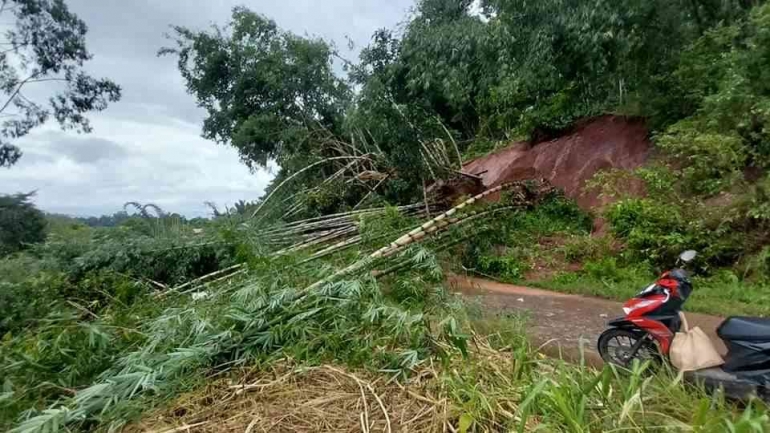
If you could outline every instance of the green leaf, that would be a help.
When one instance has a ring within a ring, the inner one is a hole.
[[[465,413],[460,416],[459,420],[458,431],[461,433],[465,433],[469,431],[475,420],[471,415]]]

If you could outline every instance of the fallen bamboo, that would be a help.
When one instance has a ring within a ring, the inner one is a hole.
[[[248,270],[246,269],[239,269],[232,273],[227,275],[223,276],[211,281],[204,282],[201,284],[208,285],[212,285],[222,281],[230,279],[238,275],[245,274]],[[198,286],[197,285],[179,293],[180,295],[189,293],[197,290]]]
[[[264,206],[276,192],[282,188],[285,184],[302,173],[312,168],[321,164],[336,160],[351,159],[370,159],[366,154],[362,156],[343,156],[327,158],[309,165],[293,174],[283,181],[267,196],[252,214],[250,218],[255,218],[264,207]]]
[[[160,292],[156,293],[155,297],[162,297],[167,295],[173,293],[177,292],[187,287],[192,285],[223,274],[228,272],[234,270],[238,269],[244,266],[244,264],[238,264],[200,277],[170,289],[164,292]]]
[[[357,227],[353,226],[346,228],[337,230],[323,236],[316,237],[296,245],[277,252],[272,255],[276,256],[281,255],[302,250],[315,245],[333,240],[346,235],[357,232]]]
[[[375,270],[371,272],[371,275],[376,278],[382,277],[409,266],[412,262],[411,258],[403,260],[384,270]],[[454,223],[453,226],[457,226],[474,220],[489,215],[508,210],[516,209],[518,206],[507,206],[500,208],[494,209],[490,211],[478,213],[462,219]],[[455,239],[431,249],[435,252],[443,251],[467,240],[477,235],[480,231],[472,234]]]
[[[492,194],[516,186],[522,187],[524,182],[510,182],[485,191],[469,199],[400,237],[390,244],[379,249],[367,257],[349,266],[338,271],[333,274],[314,283],[302,290],[303,294],[319,288],[328,282],[345,275],[359,271],[374,261],[383,257],[387,254],[398,250],[425,237],[428,230],[437,231],[433,227],[455,214],[459,211]],[[442,222],[441,226],[447,225]]]

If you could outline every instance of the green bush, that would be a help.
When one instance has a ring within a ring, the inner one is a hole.
[[[697,194],[713,194],[732,184],[742,178],[742,170],[745,166],[748,158],[749,150],[743,142],[740,136],[733,132],[723,133],[710,133],[701,125],[688,121],[683,121],[669,128],[666,133],[657,138],[656,143],[659,148],[667,152],[672,159],[674,163],[684,165],[679,174],[682,178],[687,192]]]
[[[30,200],[34,193],[27,194],[7,195],[0,195],[0,257],[19,251],[37,243],[42,243],[46,237],[47,222],[43,213],[32,204]]]
[[[537,241],[548,236],[566,238],[574,236],[587,236],[591,231],[593,224],[591,216],[582,211],[574,201],[559,195],[550,197],[531,209],[502,213],[485,221],[484,230],[479,234],[467,240],[460,254],[460,263],[467,269],[509,281],[520,280],[531,267],[531,263],[542,255]],[[504,195],[501,203],[505,203],[506,198]],[[556,249],[545,254],[555,253]]]
[[[515,256],[488,256],[484,255],[479,258],[478,263],[477,270],[482,273],[500,278],[505,281],[515,281],[521,279],[528,267],[520,262]]]
[[[613,244],[616,242],[615,238],[609,235],[596,236],[588,234],[570,236],[566,241],[559,249],[559,251],[567,262],[574,263],[582,263],[587,261],[596,260],[606,256],[615,254],[617,247]]]
[[[88,273],[76,280],[63,272],[39,272],[18,282],[0,281],[0,335],[6,332],[16,332],[21,329],[36,326],[50,314],[58,311],[67,306],[78,305],[84,309],[96,313],[109,306],[115,304],[124,306],[132,304],[136,299],[148,291],[148,285],[109,270],[100,270]]]
[[[668,205],[649,199],[642,198],[621,200],[610,207],[606,214],[613,233],[626,243],[626,250],[629,260],[648,260],[657,264],[673,263],[674,258],[682,251],[689,248],[696,248],[695,241],[689,230],[679,207],[674,204]]]

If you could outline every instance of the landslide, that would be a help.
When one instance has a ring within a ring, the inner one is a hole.
[[[518,142],[491,154],[465,163],[463,167],[464,172],[480,177],[485,189],[497,186],[506,182],[536,178],[546,178],[555,186],[563,189],[567,196],[576,200],[579,206],[587,211],[606,204],[610,198],[599,196],[598,192],[583,191],[586,182],[600,170],[613,169],[633,169],[641,166],[648,160],[652,147],[645,123],[640,119],[611,115],[605,115],[578,123],[567,133],[557,138],[534,143]]]

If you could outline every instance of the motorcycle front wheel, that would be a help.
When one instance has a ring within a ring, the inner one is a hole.
[[[622,329],[613,328],[607,330],[600,335],[597,346],[600,354],[604,362],[628,368],[632,365],[634,359],[638,359],[639,362],[652,361],[654,362],[660,360],[660,355],[655,344],[651,342],[647,335],[643,333],[636,333]]]

